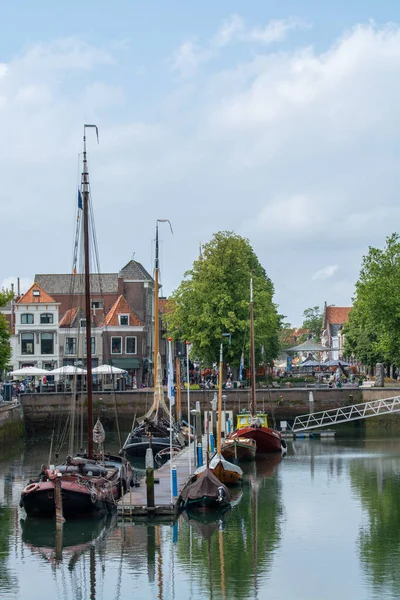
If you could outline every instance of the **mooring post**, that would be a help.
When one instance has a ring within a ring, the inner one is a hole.
[[[154,463],[153,452],[152,448],[147,448],[146,453],[145,461],[146,469],[146,481],[147,503],[147,509],[153,509],[155,505],[154,490]]]
[[[176,466],[173,466],[172,469],[172,494],[175,499],[178,495],[178,487],[177,474],[177,470]]]

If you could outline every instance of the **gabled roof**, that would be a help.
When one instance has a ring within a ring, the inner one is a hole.
[[[119,322],[118,315],[129,315],[130,317],[129,322],[130,326],[143,326],[144,324],[139,318],[135,312],[131,309],[126,299],[122,296],[121,294],[117,300],[111,308],[106,317],[104,321],[104,326],[119,326]]]
[[[35,274],[35,282],[45,288],[50,294],[84,294],[85,290],[84,283],[84,274],[79,274],[75,275],[71,274]],[[106,273],[104,274],[90,274],[90,283],[91,295],[106,293],[118,293],[118,273]]]
[[[38,283],[34,283],[28,290],[17,302],[19,304],[42,303],[40,304],[56,303],[56,301],[46,292],[44,290]],[[36,292],[36,294],[33,293]]]
[[[326,325],[331,324],[335,324],[340,325],[346,323],[348,320],[350,311],[352,307],[327,306],[326,309],[325,321]]]
[[[59,327],[71,327],[75,321],[79,310],[78,307],[67,310],[66,312],[63,316],[59,323]]]
[[[134,260],[130,260],[121,270],[119,276],[126,280],[153,281],[153,278],[141,264]]]

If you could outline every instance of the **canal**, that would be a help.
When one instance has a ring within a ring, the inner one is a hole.
[[[179,600],[267,598],[278,600],[390,599],[400,597],[400,441],[396,439],[343,439],[289,441],[287,456],[260,461],[246,466],[244,486],[234,492],[234,507],[217,519],[198,519],[183,513],[175,524],[159,521],[152,522],[118,523],[114,518],[92,521],[66,522],[61,545],[56,546],[55,526],[53,522],[27,520],[19,504],[20,493],[30,477],[37,474],[49,447],[48,442],[28,443],[14,450],[4,450],[0,455],[0,599],[5,600],[77,600],[174,599]]]

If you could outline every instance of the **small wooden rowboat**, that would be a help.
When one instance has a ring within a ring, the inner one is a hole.
[[[241,461],[254,460],[256,453],[256,449],[257,447],[256,442],[254,439],[238,437],[239,438],[226,438],[222,444],[221,453],[223,457],[227,460],[232,461]]]

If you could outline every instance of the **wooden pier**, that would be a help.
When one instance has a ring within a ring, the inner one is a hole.
[[[172,465],[176,467],[177,472],[178,496],[171,499],[171,484],[170,463],[169,461],[155,471],[155,478],[159,482],[154,484],[155,504],[154,508],[147,508],[146,487],[146,479],[144,476],[139,482],[139,487],[132,487],[119,501],[117,507],[118,517],[125,520],[140,517],[150,517],[157,516],[174,519],[177,515],[179,511],[179,505],[180,493],[189,480],[189,451],[191,456],[192,474],[196,468],[194,464],[194,441],[174,457]],[[203,450],[205,446],[205,437],[203,437]]]

